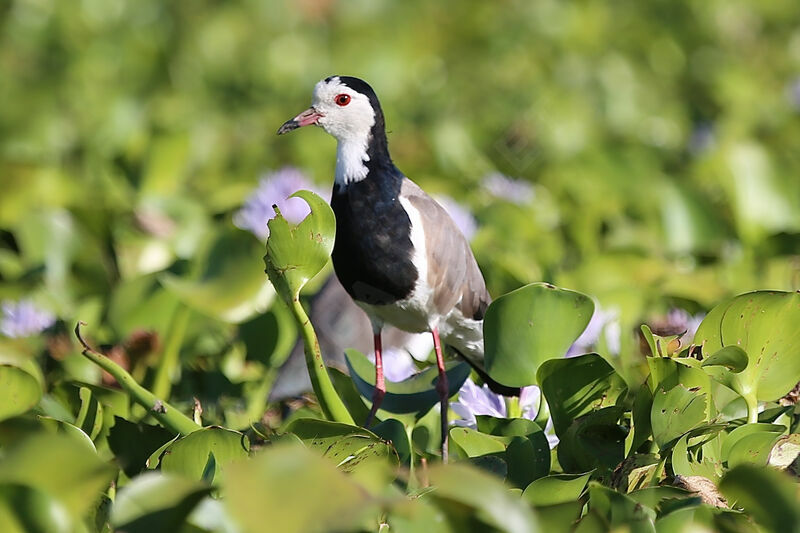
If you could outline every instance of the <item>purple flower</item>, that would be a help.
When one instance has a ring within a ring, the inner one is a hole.
[[[495,171],[483,178],[482,188],[490,194],[500,199],[505,200],[518,205],[523,205],[533,201],[535,194],[532,184],[524,180],[511,178]]]
[[[450,409],[461,418],[452,422],[455,425],[475,429],[477,424],[476,416],[481,414],[504,419],[507,415],[507,407],[503,396],[493,392],[485,384],[479,388],[471,379],[467,379],[459,392],[458,402],[450,402]],[[542,399],[540,387],[532,385],[522,389],[519,400],[522,417],[534,421],[540,409]],[[558,444],[558,439],[555,435],[551,420],[549,420],[544,430],[551,448]]]
[[[467,239],[468,241],[472,239],[477,231],[478,224],[476,220],[469,210],[448,196],[437,196],[436,200],[448,213],[455,223],[458,228]]]
[[[692,132],[688,141],[688,148],[691,153],[696,154],[700,154],[705,152],[714,147],[716,140],[714,129],[712,124],[708,123],[701,123],[696,126]]]
[[[389,347],[383,351],[383,365],[384,375],[390,382],[400,382],[408,378],[417,373],[417,369],[412,358],[407,351],[399,348]],[[374,351],[367,356],[374,364],[375,358]]]
[[[34,303],[30,300],[23,299],[18,302],[4,301],[2,304],[2,320],[0,320],[0,331],[3,335],[13,338],[29,337],[39,333],[51,326],[55,323],[56,318],[52,313],[37,308]]]
[[[700,324],[706,315],[703,312],[696,315],[692,315],[684,309],[674,308],[667,313],[666,320],[669,328],[680,333],[685,332],[682,338],[682,345],[688,345],[693,339]]]
[[[620,353],[621,333],[621,328],[618,317],[619,313],[618,310],[613,308],[606,310],[596,304],[592,318],[584,331],[572,345],[566,353],[565,357],[571,357],[590,352],[593,347],[598,343],[602,334],[605,334],[606,345],[610,353],[615,354]]]
[[[327,194],[320,191],[300,170],[293,167],[284,167],[261,178],[258,186],[248,198],[240,210],[233,215],[233,224],[242,229],[248,230],[264,241],[269,235],[267,221],[275,216],[275,212],[272,206],[277,205],[284,218],[291,223],[298,224],[311,212],[305,201],[299,198],[288,198],[295,192],[302,189],[309,190],[327,199]]]

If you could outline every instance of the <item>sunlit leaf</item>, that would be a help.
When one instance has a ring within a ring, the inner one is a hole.
[[[246,436],[239,432],[217,427],[207,427],[180,438],[169,446],[165,451],[161,459],[161,468],[164,472],[180,474],[194,480],[200,480],[209,461],[209,455],[213,453],[215,465],[213,480],[217,479],[221,470],[233,460],[247,457],[249,450],[249,442]]]
[[[487,310],[484,321],[485,361],[487,371],[492,378],[507,386],[526,386],[537,383],[537,371],[542,363],[550,359],[562,357],[588,324],[594,310],[594,304],[590,298],[580,293],[543,283],[535,283],[520,288],[494,300]]]

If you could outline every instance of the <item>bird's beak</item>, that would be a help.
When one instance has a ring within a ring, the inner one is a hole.
[[[289,132],[303,126],[314,124],[317,124],[318,120],[325,115],[323,115],[311,107],[293,118],[285,122],[279,129],[276,134],[280,135]]]

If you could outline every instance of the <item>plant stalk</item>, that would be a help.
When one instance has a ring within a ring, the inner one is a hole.
[[[172,382],[172,378],[179,363],[180,348],[184,339],[189,322],[191,311],[187,306],[181,303],[176,310],[172,320],[168,338],[161,356],[158,361],[152,386],[152,390],[154,395],[160,398],[168,399],[171,392]]]
[[[102,354],[91,348],[81,336],[80,326],[84,323],[80,322],[76,325],[75,333],[83,348],[82,354],[111,375],[137,404],[143,407],[159,422],[167,429],[181,435],[186,435],[203,428],[190,418],[165,401],[160,400],[157,396],[137,383],[127,371]]]
[[[306,362],[313,390],[327,419],[346,424],[355,425],[354,421],[335,389],[333,385],[322,357],[317,338],[312,325],[297,296],[292,299],[290,309],[300,329],[304,344],[304,350]]]

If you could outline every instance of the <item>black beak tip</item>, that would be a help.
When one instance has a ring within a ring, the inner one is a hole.
[[[277,130],[277,134],[280,135],[287,133],[299,127],[299,123],[293,119],[287,121]]]

